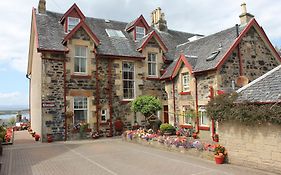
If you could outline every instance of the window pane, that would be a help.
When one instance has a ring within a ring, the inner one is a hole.
[[[84,58],[80,58],[81,68],[80,72],[86,72],[86,59]]]

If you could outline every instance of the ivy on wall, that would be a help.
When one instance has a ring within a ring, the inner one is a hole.
[[[254,104],[246,102],[242,103],[234,103],[238,95],[236,92],[231,94],[223,94],[217,96],[208,103],[207,108],[207,112],[208,116],[213,117],[213,119],[219,122],[228,121],[238,121],[245,124],[250,125],[260,124],[267,123],[277,124],[281,125],[281,103],[271,104]]]

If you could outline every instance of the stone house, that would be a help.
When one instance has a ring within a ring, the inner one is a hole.
[[[210,119],[212,116],[207,116],[205,107],[209,100],[216,95],[227,92],[236,90],[240,87],[250,82],[279,65],[281,60],[279,55],[270,42],[265,33],[251,14],[247,13],[246,4],[242,4],[242,14],[239,16],[241,23],[230,28],[211,35],[200,38],[194,41],[190,41],[176,46],[175,59],[169,66],[161,78],[166,81],[165,88],[168,95],[168,110],[173,113],[170,117],[170,123],[176,123],[186,128],[191,128],[195,126],[197,133],[200,133],[200,138],[208,139],[212,138],[217,131],[218,127],[217,123]],[[189,113],[193,110],[197,117],[190,117]]]
[[[242,165],[279,173],[281,168],[281,145],[280,147],[281,139],[281,128],[280,124],[266,123],[264,122],[260,124],[250,125],[244,125],[238,122],[228,121],[220,123],[219,131],[220,137],[220,142],[228,149],[228,158],[230,163]],[[245,86],[237,90],[238,96],[236,103],[244,103],[258,105],[260,107],[263,105],[270,105],[270,108],[280,108],[281,96],[281,66],[278,66]]]
[[[136,122],[141,123],[143,119],[141,114],[130,112],[130,102],[138,96],[143,95],[153,95],[160,99],[163,105],[163,110],[158,112],[158,117],[164,122],[184,124],[182,118],[177,119],[177,114],[182,113],[184,108],[192,108],[200,112],[200,116],[206,117],[202,106],[208,102],[209,87],[211,86],[213,95],[232,86],[236,87],[235,80],[242,77],[252,80],[267,71],[277,66],[280,62],[280,58],[262,29],[251,15],[245,12],[240,16],[241,24],[213,35],[203,37],[202,35],[183,32],[168,29],[164,14],[159,7],[151,13],[152,19],[150,26],[142,15],[129,23],[105,19],[86,17],[76,4],[71,7],[63,14],[46,10],[46,0],[39,0],[38,9],[32,9],[32,17],[27,76],[30,82],[30,98],[31,126],[34,131],[41,134],[44,141],[47,134],[53,134],[56,140],[65,140],[74,126],[81,121],[89,123],[90,127],[95,130],[107,130],[111,133],[115,133],[113,123],[118,117],[124,121],[126,127],[130,128]],[[209,121],[204,122],[204,127],[196,124],[198,131],[202,129],[210,131]],[[68,118],[65,114],[73,111],[73,116]],[[202,122],[201,117],[196,118],[197,123]],[[184,83],[184,90],[181,89]]]

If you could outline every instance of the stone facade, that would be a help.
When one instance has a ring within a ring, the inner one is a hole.
[[[64,130],[65,132],[64,124],[65,126],[64,119],[64,81],[64,65],[63,61],[57,61],[49,59],[44,59],[43,57],[42,64],[42,123],[43,127],[42,132],[42,139],[46,141],[47,134],[53,134],[55,140],[63,140],[65,135]]]
[[[239,44],[240,52],[240,56],[242,60],[242,74],[248,78],[250,82],[264,74],[270,70],[276,67],[280,64],[275,58],[262,39],[253,26],[242,39],[241,43]],[[236,80],[239,76],[239,63],[238,50],[236,49],[223,65],[220,73],[221,77],[220,88],[225,89],[232,89],[232,80],[236,89],[240,88],[236,84]]]
[[[280,173],[281,165],[281,145],[280,147],[281,140],[281,129],[280,125],[266,124],[251,126],[247,126],[240,123],[230,122],[220,123],[219,131],[220,137],[220,143],[226,147],[228,154],[228,159],[230,163],[245,166],[249,166],[255,168],[273,172]]]

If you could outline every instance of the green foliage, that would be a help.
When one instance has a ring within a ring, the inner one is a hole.
[[[171,124],[165,123],[163,124],[161,124],[160,127],[160,131],[163,132],[171,132],[175,130],[175,129]]]
[[[162,106],[160,100],[152,96],[139,96],[132,102],[131,109],[134,112],[141,112],[145,117],[149,117],[150,115],[154,114],[158,111],[162,109]]]
[[[245,102],[246,103],[234,103],[237,98],[237,93],[232,93],[234,94],[225,94],[217,96],[208,103],[207,108],[207,115],[214,118],[214,120],[221,122],[222,121],[238,121],[245,124],[260,124],[269,122],[270,123],[277,124],[281,124],[281,111],[280,104],[253,104]]]
[[[15,117],[11,117],[9,120],[8,124],[11,126],[14,126],[16,123]]]
[[[2,141],[3,141],[6,134],[6,129],[2,126],[0,126],[0,145]]]

